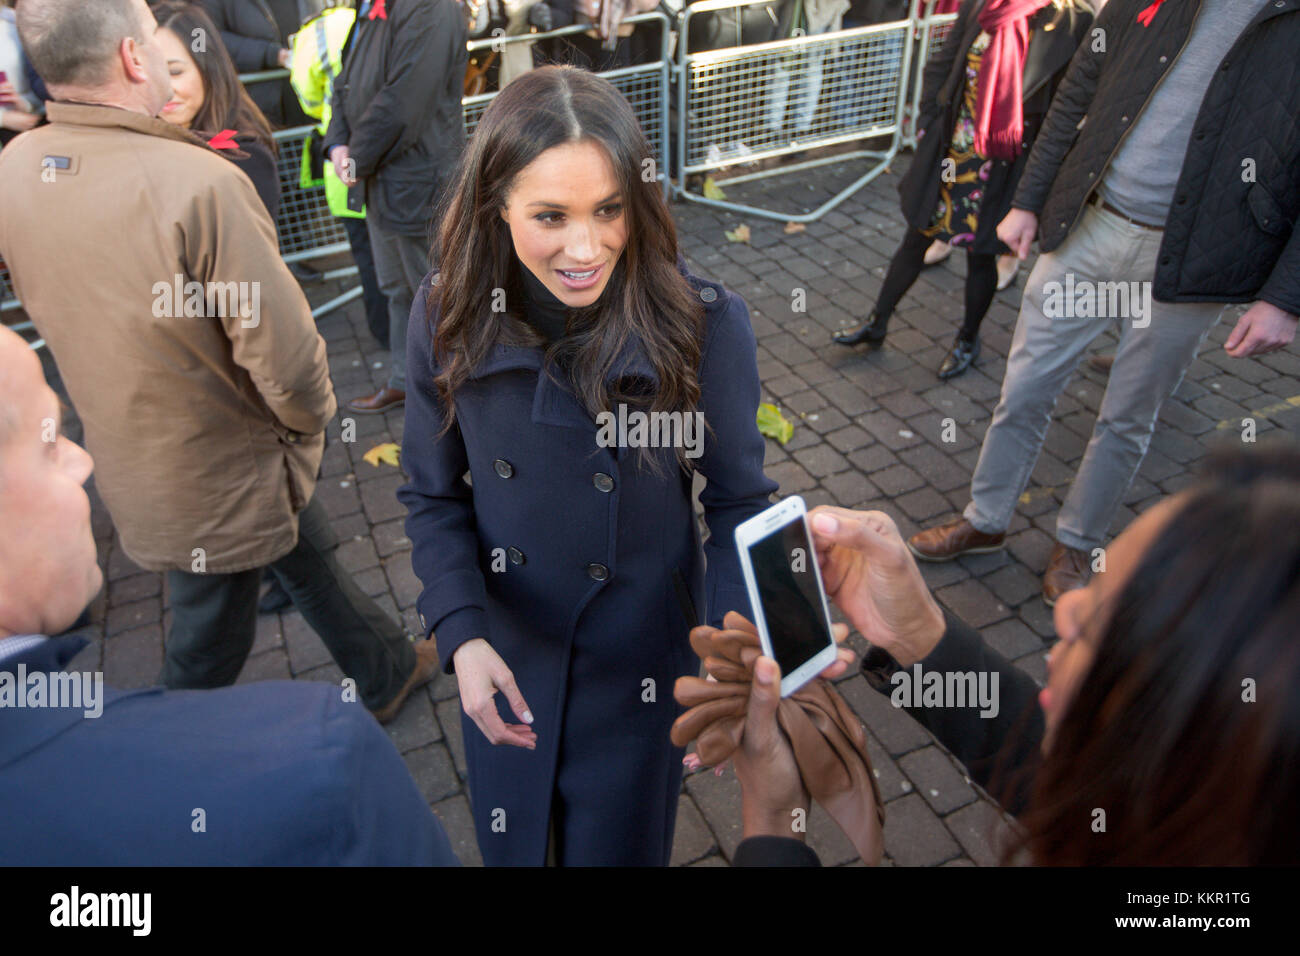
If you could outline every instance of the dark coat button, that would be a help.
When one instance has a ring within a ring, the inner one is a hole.
[[[517,548],[512,546],[507,549],[507,555],[510,561],[516,565],[523,565],[526,560],[525,555]]]
[[[605,581],[609,576],[609,572],[606,566],[598,563],[592,563],[587,566],[587,572],[592,579],[598,581]]]
[[[600,491],[606,493],[612,492],[615,483],[611,476],[604,473],[596,473],[593,477],[594,486]]]
[[[501,477],[507,479],[512,477],[514,472],[513,467],[509,462],[503,459],[496,459],[494,462],[494,468],[497,474]]]

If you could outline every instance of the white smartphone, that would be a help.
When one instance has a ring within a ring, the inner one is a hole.
[[[738,526],[735,533],[739,557],[764,654],[775,660],[782,671],[781,697],[789,696],[834,662],[837,650],[831,630],[830,614],[807,521],[805,500],[798,496],[791,496]]]

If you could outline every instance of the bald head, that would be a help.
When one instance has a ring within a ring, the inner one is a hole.
[[[172,94],[165,57],[155,38],[157,25],[145,0],[26,0],[17,7],[17,25],[24,50],[55,99],[112,106],[156,116]]]
[[[48,85],[96,86],[106,81],[122,40],[130,38],[140,42],[144,37],[144,24],[140,14],[141,0],[25,0],[17,10],[17,23],[23,47],[37,72]]]
[[[89,454],[59,434],[60,408],[58,398],[45,382],[40,363],[20,336],[0,327],[0,638],[32,633],[57,634],[69,627],[103,584],[90,524],[90,505],[84,486],[93,468]]]

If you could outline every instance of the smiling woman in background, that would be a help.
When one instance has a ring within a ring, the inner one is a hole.
[[[409,322],[409,374],[402,462],[411,480],[397,494],[407,508],[413,567],[424,587],[416,606],[426,634],[431,630],[445,667],[458,678],[472,804],[480,849],[487,864],[665,865],[670,857],[684,753],[668,737],[678,710],[671,696],[675,678],[697,670],[688,637],[703,611],[711,621],[750,608],[733,543],[734,527],[764,508],[775,484],[763,475],[764,443],[755,422],[759,393],[755,340],[745,303],[722,286],[690,274],[679,254],[674,224],[656,179],[642,176],[653,153],[628,103],[610,82],[573,67],[544,67],[517,78],[494,99],[469,143],[440,230],[441,274],[422,285]],[[633,428],[617,438],[597,426],[606,412],[630,423],[649,412],[671,416],[670,447]],[[692,491],[696,471],[707,479],[700,496],[711,537],[702,550]]]
[[[166,121],[201,134],[208,139],[224,131],[233,130],[237,150],[223,150],[223,154],[242,169],[254,185],[273,222],[277,216],[280,192],[276,163],[276,149],[269,124],[241,83],[215,26],[203,10],[190,3],[164,2],[153,6],[153,13],[160,27],[157,36],[167,58],[173,93],[160,116]],[[205,50],[193,53],[194,37],[204,37]]]

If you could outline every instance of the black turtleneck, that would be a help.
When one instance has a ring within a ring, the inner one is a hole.
[[[570,308],[554,295],[530,269],[521,262],[525,296],[525,317],[527,322],[552,344],[564,337]]]

